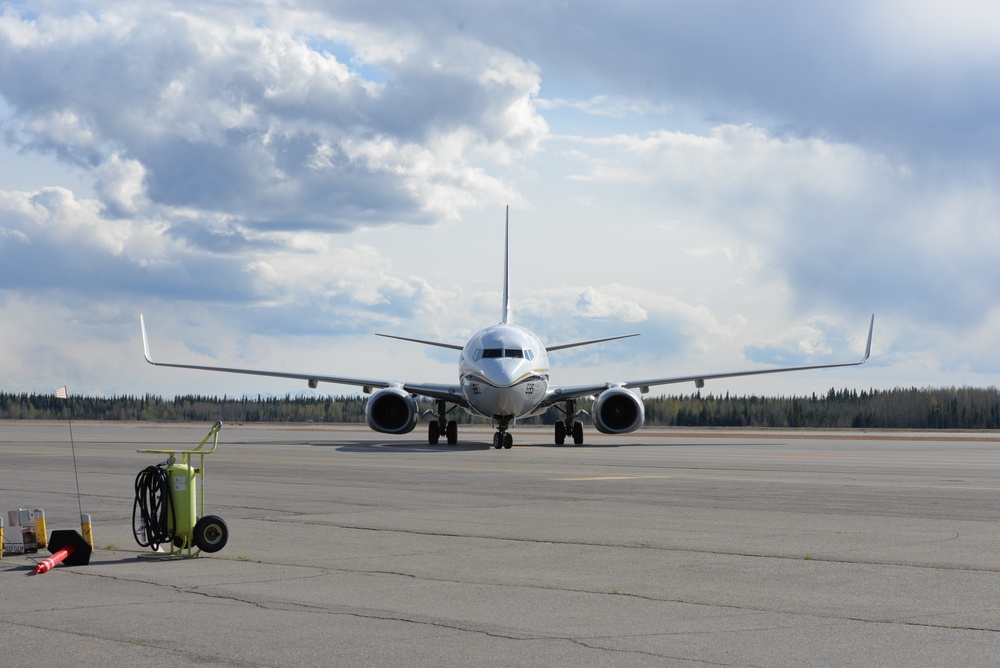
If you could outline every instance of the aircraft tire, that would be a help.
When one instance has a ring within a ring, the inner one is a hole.
[[[565,424],[561,421],[556,421],[554,427],[554,441],[556,445],[563,445],[565,441],[566,433]]]
[[[446,437],[448,445],[453,445],[457,444],[457,422],[453,420],[447,423],[446,432]]]
[[[439,424],[435,421],[431,421],[428,426],[428,441],[430,445],[434,445],[438,444],[440,435]]]

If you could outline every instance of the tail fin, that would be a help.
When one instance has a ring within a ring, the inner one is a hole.
[[[504,256],[503,298],[502,309],[501,324],[510,324],[509,280],[509,204],[506,208]]]

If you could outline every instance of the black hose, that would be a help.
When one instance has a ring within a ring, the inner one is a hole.
[[[170,504],[170,494],[167,470],[158,466],[151,466],[140,471],[135,480],[135,499],[133,509],[133,530],[136,541],[141,547],[151,547],[155,552],[161,543],[169,542],[172,538],[168,530],[168,515],[171,511]],[[140,516],[140,524],[136,524],[137,510]]]

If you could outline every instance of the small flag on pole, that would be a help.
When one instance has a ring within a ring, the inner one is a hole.
[[[56,398],[63,399],[68,399],[68,391],[66,386],[56,389],[55,394]]]

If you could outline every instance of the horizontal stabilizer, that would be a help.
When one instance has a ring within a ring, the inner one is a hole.
[[[463,346],[438,342],[405,337],[376,333],[375,335],[381,337],[400,340],[432,346],[439,347],[461,351],[463,350]]]
[[[640,334],[631,334],[627,335],[623,335],[598,339],[551,346],[547,346],[546,350],[550,352],[569,348],[589,345],[609,341],[640,336]]]

